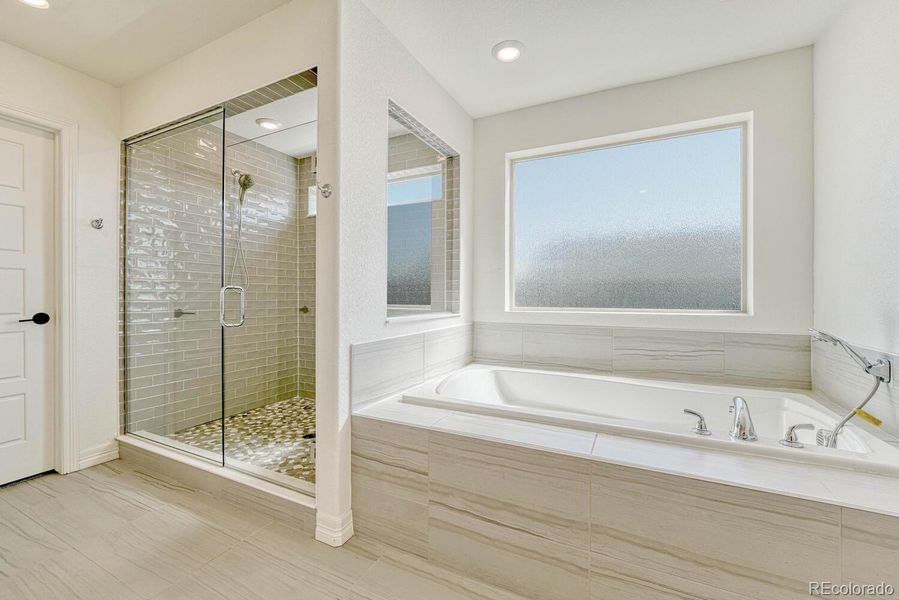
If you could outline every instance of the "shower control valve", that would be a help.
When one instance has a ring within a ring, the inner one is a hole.
[[[781,445],[793,448],[803,448],[804,446],[799,440],[796,431],[799,430],[815,430],[815,425],[808,423],[801,424],[795,424],[788,427],[784,435],[784,438],[778,441]]]
[[[332,195],[333,190],[331,185],[326,183],[318,186],[318,189],[322,196],[327,199]]]
[[[695,426],[691,428],[692,432],[698,435],[709,436],[712,432],[708,428],[704,417],[700,412],[689,409],[683,409],[684,414],[688,414],[697,418],[698,420]]]

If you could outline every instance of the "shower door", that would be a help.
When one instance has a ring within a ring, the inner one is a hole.
[[[301,108],[310,101],[299,97],[282,99],[291,110],[281,109],[279,129],[272,131],[259,126],[255,120],[275,109],[265,106],[243,112],[226,110],[225,205],[225,286],[244,289],[242,314],[238,315],[241,297],[233,293],[226,298],[226,318],[243,321],[241,326],[224,329],[224,452],[226,465],[292,488],[311,492],[314,475],[312,440],[314,433],[314,399],[308,393],[300,362],[312,367],[314,313],[314,221],[308,214],[309,188],[315,185],[313,153],[317,122],[302,118]]]
[[[317,72],[311,69],[257,89],[204,113],[125,141],[122,330],[124,431],[310,494],[314,493],[315,385],[315,237],[317,150]]]
[[[224,229],[224,111],[220,107],[179,125],[126,143],[125,166],[123,325],[125,431],[223,464],[223,323],[236,323],[240,319],[241,289],[223,287]],[[227,301],[237,300],[237,314],[225,314],[221,307],[223,295]]]

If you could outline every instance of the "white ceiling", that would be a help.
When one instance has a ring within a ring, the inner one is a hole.
[[[623,85],[655,79],[812,44],[847,0],[362,0],[471,116],[479,117]],[[490,54],[494,43],[514,38],[526,45],[522,56],[516,63],[502,64]]]
[[[31,8],[15,0],[0,0],[0,40],[4,41],[117,86],[121,85],[150,72],[212,41],[290,0],[50,0],[51,8],[44,10]]]
[[[302,157],[315,153],[317,144],[317,122],[318,88],[312,88],[226,118],[226,127],[228,131],[248,140],[252,140],[293,157]],[[255,121],[259,118],[269,118],[281,123],[282,127],[275,131],[265,131]]]

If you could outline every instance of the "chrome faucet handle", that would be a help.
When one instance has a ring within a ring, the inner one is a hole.
[[[684,414],[688,414],[694,416],[698,418],[698,423],[690,429],[695,434],[707,436],[712,433],[707,427],[705,419],[703,415],[697,411],[689,409],[683,409]]]
[[[807,423],[802,424],[795,424],[788,427],[784,435],[784,438],[779,441],[780,444],[792,448],[802,448],[805,446],[798,439],[796,431],[800,429],[805,430],[814,430],[815,428],[813,424]]]

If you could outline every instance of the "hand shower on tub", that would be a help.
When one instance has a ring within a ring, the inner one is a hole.
[[[864,400],[837,423],[832,431],[821,429],[817,431],[816,441],[818,445],[835,449],[838,436],[848,421],[857,414],[867,419],[873,419],[873,417],[864,412],[863,408],[877,392],[881,383],[891,381],[891,361],[879,358],[871,362],[855,348],[840,338],[828,333],[814,329],[809,329],[812,340],[829,343],[840,347],[860,366],[869,374],[875,378],[874,386]]]

